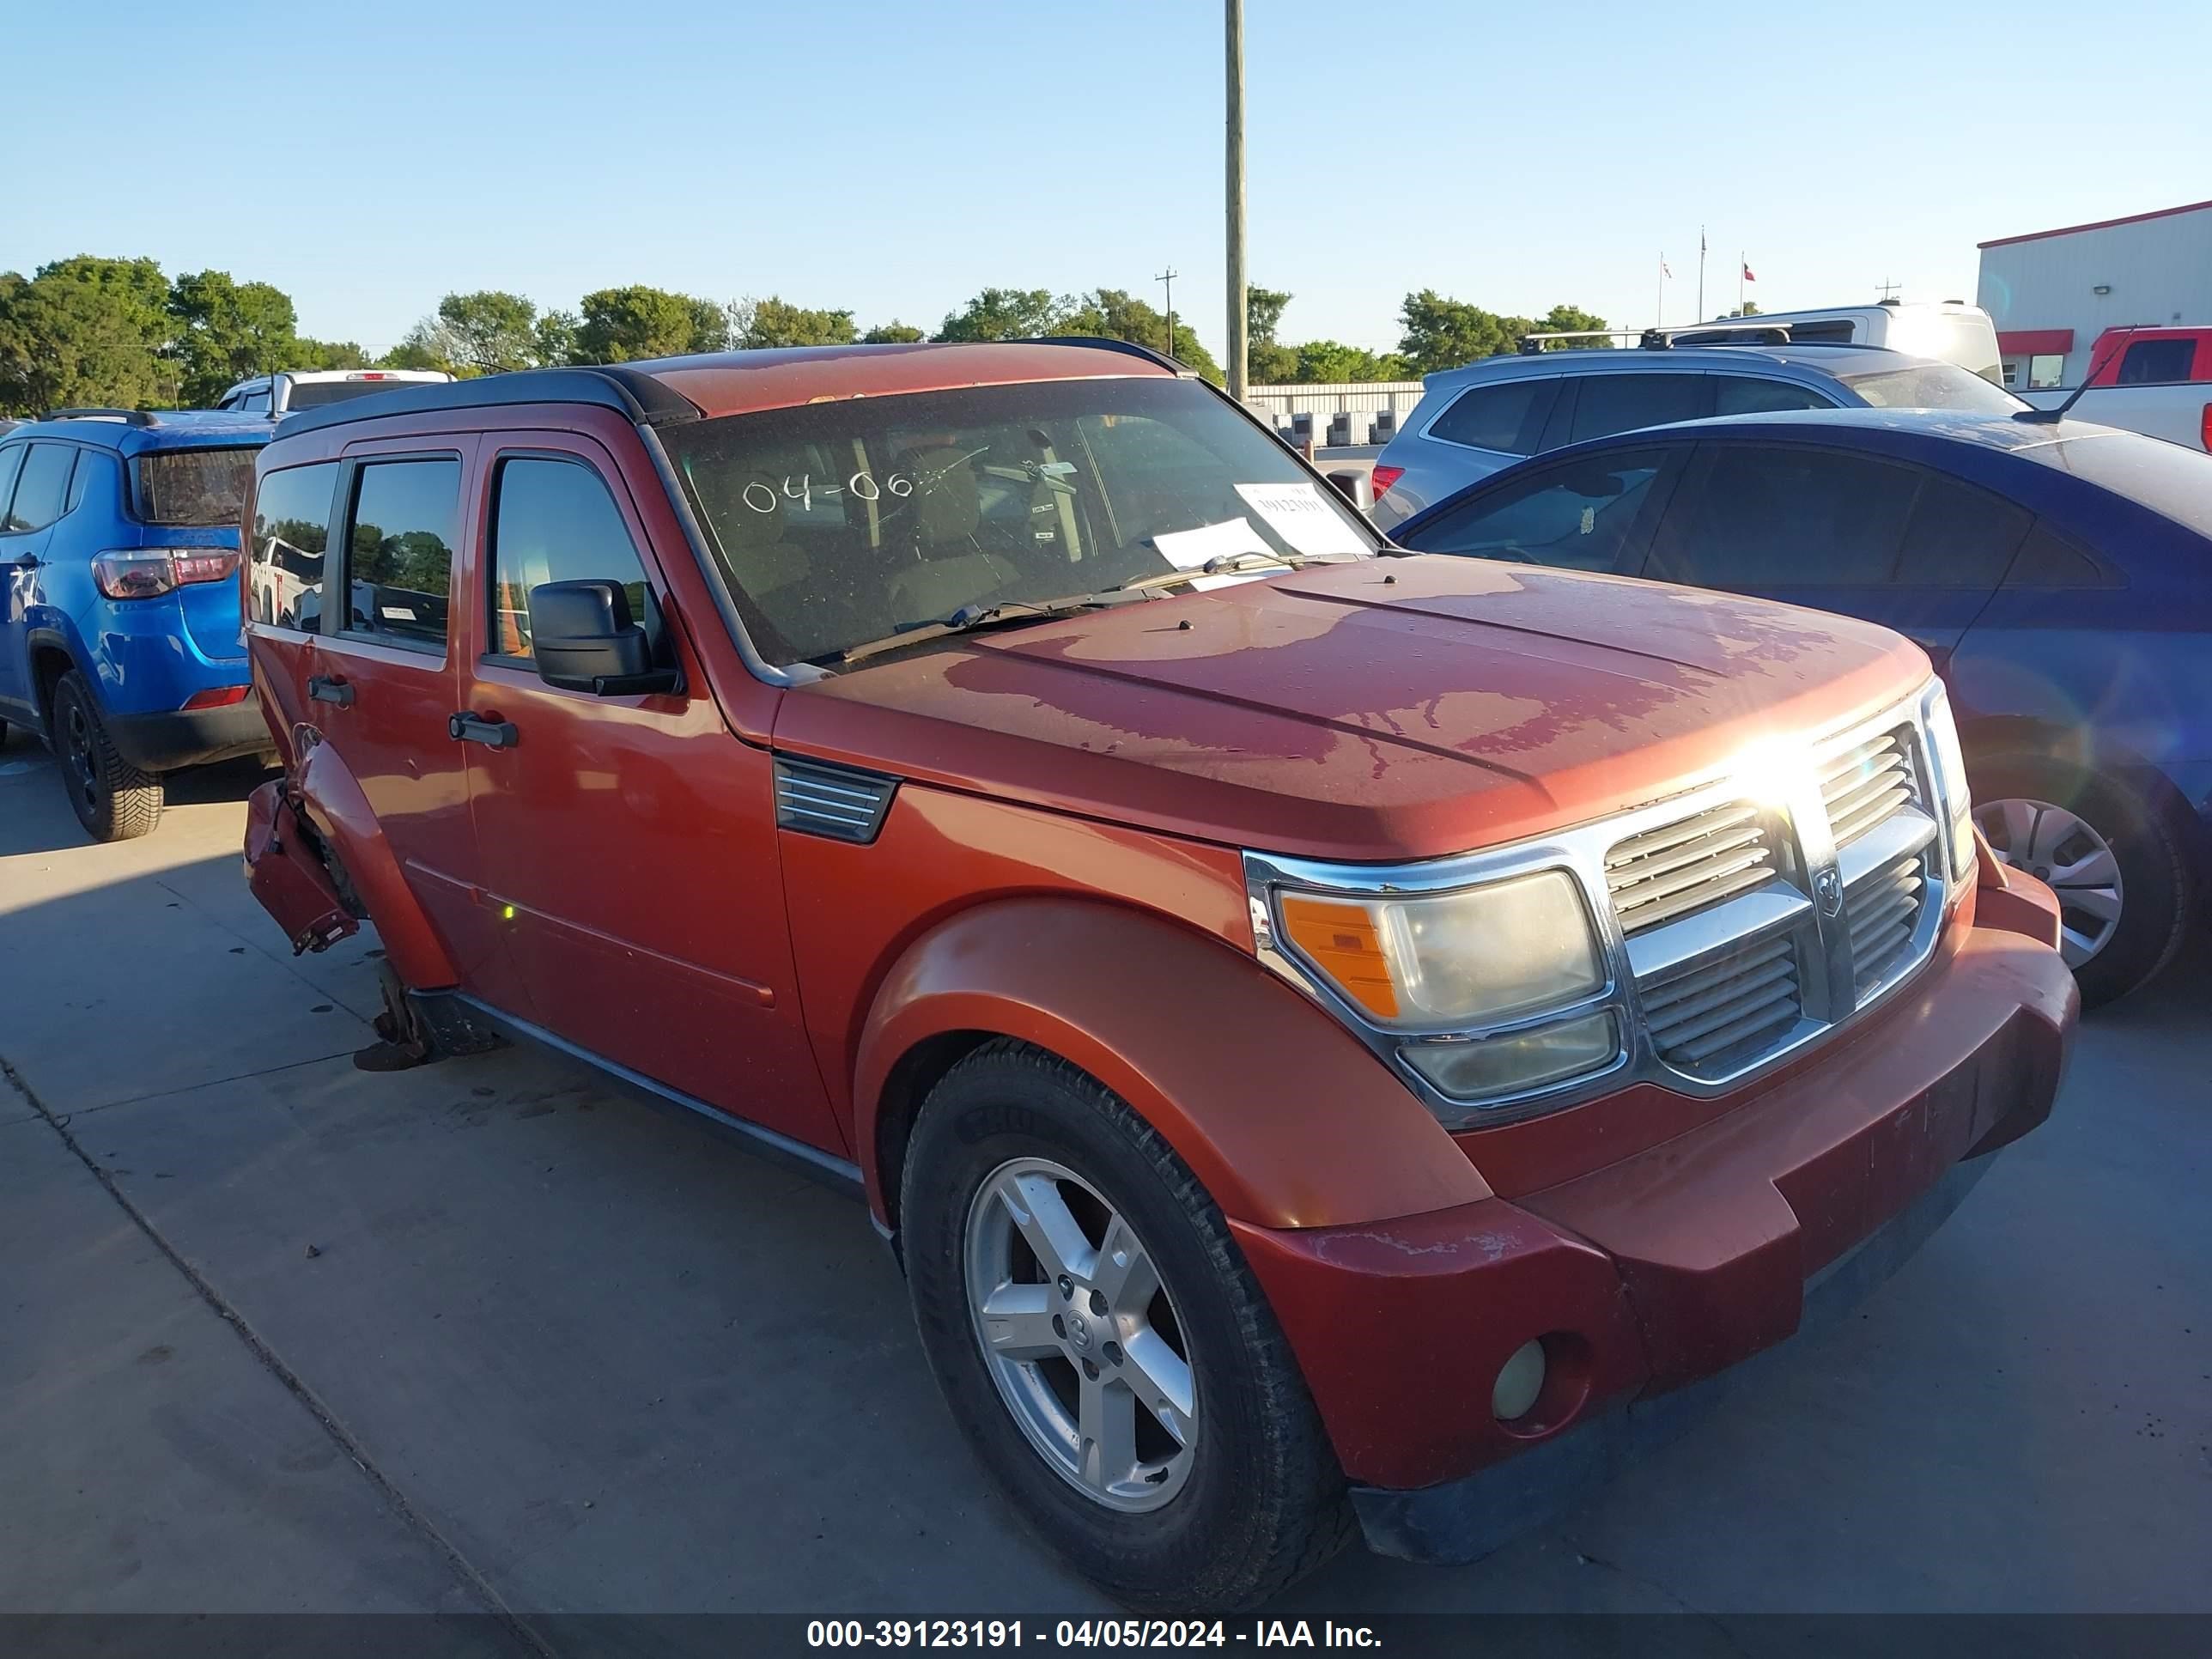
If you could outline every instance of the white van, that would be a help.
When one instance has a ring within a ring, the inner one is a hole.
[[[1770,313],[1665,331],[1675,343],[1772,343],[1774,325],[1787,325],[1789,343],[1850,343],[1883,347],[1922,358],[1950,362],[1997,385],[2002,385],[2001,359],[1995,325],[1985,310],[1962,301],[1905,302],[1892,300],[1870,305]]]
[[[223,410],[268,414],[274,419],[289,411],[387,391],[409,384],[451,381],[454,376],[443,371],[393,370],[283,371],[240,381],[228,390],[215,407]]]

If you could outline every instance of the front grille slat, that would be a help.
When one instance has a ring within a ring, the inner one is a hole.
[[[1917,929],[1927,892],[1921,859],[1917,854],[1871,874],[1853,885],[1846,894],[1846,910],[1854,973],[1862,999],[1876,984],[1911,943]]]
[[[1889,732],[1858,744],[1834,758],[1822,774],[1821,792],[1835,846],[1841,848],[1881,823],[1915,798],[1917,786],[1908,748],[1898,732]]]
[[[1773,874],[1773,856],[1765,822],[1756,807],[1730,803],[1625,839],[1610,848],[1606,857],[1606,880],[1624,932],[1633,933],[1700,910],[1763,884]]]
[[[1802,1012],[1795,941],[1785,936],[1772,939],[1638,988],[1655,1048],[1668,1063],[1685,1071],[1723,1074],[1754,1059],[1794,1029]]]

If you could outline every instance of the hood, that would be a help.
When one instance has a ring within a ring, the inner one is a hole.
[[[1659,799],[1711,775],[1753,740],[1819,735],[1908,695],[1930,672],[1919,648],[1888,630],[1847,618],[1702,590],[1444,556],[1340,564],[991,635],[805,685],[785,696],[775,728],[776,747],[933,784],[1243,848],[1304,856],[1370,861],[1443,856],[1535,835]]]

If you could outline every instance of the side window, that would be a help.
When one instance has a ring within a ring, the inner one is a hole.
[[[242,396],[236,407],[244,412],[268,413],[271,407],[270,391],[264,388],[249,392]]]
[[[77,450],[74,445],[41,442],[31,445],[17,482],[13,503],[4,526],[8,532],[27,532],[44,528],[62,515]]]
[[[1535,470],[1516,483],[1484,492],[1459,509],[1444,513],[1404,539],[1419,550],[1508,560],[1587,571],[1628,574],[1636,546],[1631,533],[1668,457],[1666,449],[1650,448],[1587,457]]]
[[[2008,589],[2080,589],[2106,587],[2119,585],[2095,557],[2040,520],[2028,532],[2002,582]]]
[[[454,545],[458,532],[460,465],[458,459],[366,461],[359,468],[348,526],[347,593],[343,631],[387,644],[441,652],[447,640]]]
[[[120,476],[114,459],[104,452],[88,448],[79,450],[75,471],[72,475],[64,510],[64,514],[73,513],[89,496],[112,507],[120,499]]]
[[[1985,593],[1996,586],[2027,534],[2033,516],[2029,512],[1973,486],[1936,474],[1924,475],[1907,522],[1893,579],[1901,585],[1978,590]]]
[[[1535,453],[1538,436],[1559,386],[1559,376],[1540,377],[1472,387],[1462,392],[1429,426],[1425,435],[1454,443],[1493,451],[1523,455]]]
[[[325,463],[270,472],[256,489],[247,582],[251,617],[270,626],[306,632],[319,631],[323,602],[325,550],[337,464]]]
[[[1703,415],[1711,378],[1696,374],[1626,373],[1590,374],[1582,377],[1580,394],[1568,441],[1572,442],[1653,425],[1698,418]]]
[[[491,655],[527,659],[533,655],[529,605],[530,590],[551,581],[611,580],[625,587],[632,617],[659,645],[659,617],[629,530],[605,483],[595,471],[580,462],[513,457],[499,465],[487,586],[491,598]]]
[[[0,532],[13,528],[9,505],[27,445],[19,444],[0,448]]]
[[[2119,385],[2149,385],[2187,382],[2191,378],[2197,345],[2192,338],[2142,340],[2127,346],[2117,378]]]
[[[1706,445],[1676,495],[1644,574],[1653,579],[1726,589],[1883,585],[1890,580],[1919,480],[1910,468],[1844,452],[1757,444]]]
[[[1783,381],[1744,375],[1714,375],[1716,398],[1713,414],[1719,416],[1833,407],[1833,400],[1813,389]]]

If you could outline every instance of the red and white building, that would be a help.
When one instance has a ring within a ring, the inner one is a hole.
[[[2006,386],[2021,389],[2075,385],[2088,370],[2090,349],[2103,329],[2126,325],[2212,325],[2212,200],[2062,228],[1999,238],[1981,243],[1978,300],[1996,325]]]

